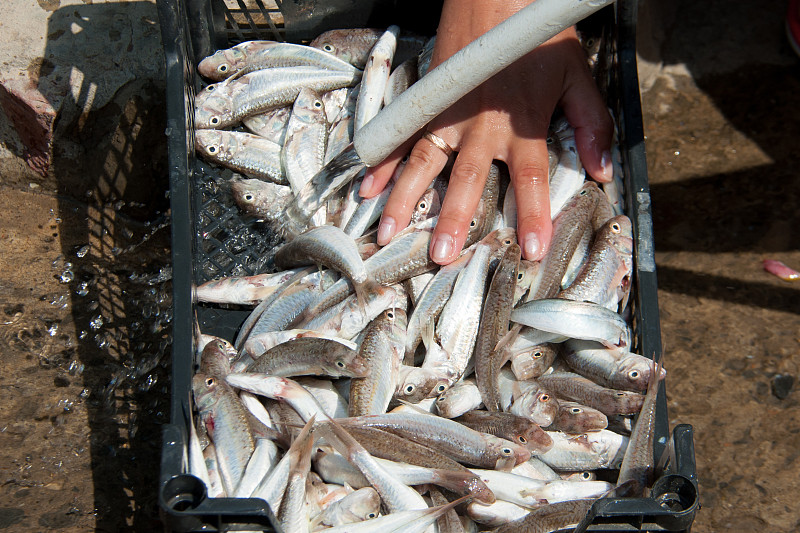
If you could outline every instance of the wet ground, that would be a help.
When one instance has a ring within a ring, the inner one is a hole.
[[[798,138],[800,134],[800,64],[783,37],[783,3],[679,2],[672,13],[660,13],[642,50],[649,65],[643,65],[643,101],[652,197],[671,424],[686,423],[694,425],[702,503],[693,531],[797,531],[800,527],[800,501],[795,497],[800,464],[800,399],[790,378],[800,378],[800,287],[763,272],[762,259],[778,259],[800,269]],[[10,177],[0,177],[0,391],[0,528],[9,531],[147,531],[159,529],[156,495],[161,424],[166,420],[170,330],[169,237],[163,193],[167,185],[159,153],[141,149],[133,160],[149,162],[156,176],[148,201],[107,184],[121,175],[87,163],[88,196],[64,186],[56,189],[9,187]],[[155,117],[153,131],[164,131]],[[83,137],[87,147],[97,140]]]

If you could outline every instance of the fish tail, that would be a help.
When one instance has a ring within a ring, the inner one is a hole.
[[[365,311],[369,302],[379,290],[383,286],[371,277],[367,277],[363,282],[357,283],[353,282],[354,287],[359,309]]]

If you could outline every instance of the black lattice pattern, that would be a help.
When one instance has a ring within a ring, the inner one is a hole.
[[[275,247],[279,241],[278,236],[268,228],[265,224],[243,214],[235,204],[227,182],[235,175],[230,171],[212,167],[196,160],[194,176],[194,202],[196,207],[195,278],[198,285],[210,280],[226,276],[246,276],[270,271]]]
[[[243,41],[260,39],[280,41],[285,41],[284,21],[281,9],[281,0],[225,0],[223,6],[229,42],[236,44]]]

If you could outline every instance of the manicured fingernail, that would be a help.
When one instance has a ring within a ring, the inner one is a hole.
[[[536,260],[540,259],[539,254],[541,249],[541,245],[540,241],[538,237],[535,233],[529,233],[524,240],[524,246],[525,258],[529,260]]]
[[[447,234],[440,234],[434,238],[435,240],[432,248],[431,257],[435,262],[444,261],[452,254],[454,247],[454,241],[453,237]]]
[[[607,150],[602,153],[601,160],[602,174],[605,179],[610,181],[613,177],[613,165],[610,151]]]
[[[395,232],[396,222],[392,217],[388,216],[384,216],[381,221],[378,230],[378,234],[377,238],[378,244],[382,246],[388,244]]]
[[[373,176],[371,172],[366,172],[361,184],[359,191],[359,195],[363,197],[365,194],[369,194],[371,190],[374,180]]]

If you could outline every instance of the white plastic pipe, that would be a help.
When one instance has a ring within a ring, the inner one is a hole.
[[[354,139],[355,150],[362,162],[369,166],[377,165],[396,148],[438,115],[473,89],[538,46],[579,21],[613,2],[613,0],[537,0],[468,45],[431,71],[397,98],[357,132]]]

